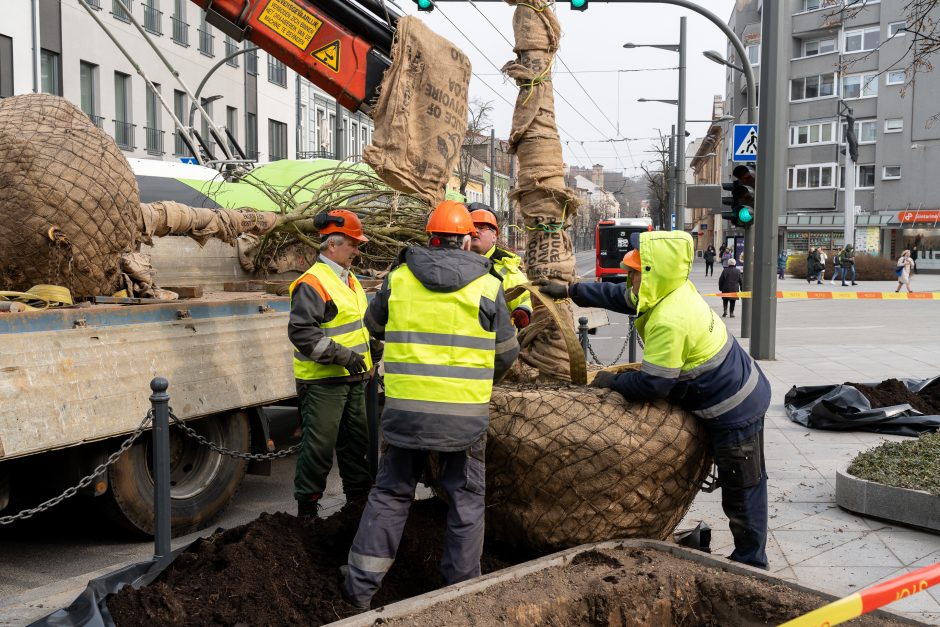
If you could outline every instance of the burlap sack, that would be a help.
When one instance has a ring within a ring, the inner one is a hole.
[[[139,199],[135,177],[126,159],[111,137],[95,126],[79,108],[63,98],[46,94],[27,94],[0,100],[0,265],[0,289],[24,291],[35,284],[56,284],[68,288],[74,297],[111,294],[121,287],[120,254],[136,250],[138,241]]]
[[[706,432],[692,415],[665,402],[629,403],[614,391],[580,387],[534,387],[515,389],[497,386],[492,395],[486,457],[487,487],[487,533],[495,539],[541,552],[616,538],[639,538],[666,539],[687,512],[710,466]]]
[[[233,245],[240,234],[245,233],[262,236],[272,231],[278,224],[278,214],[267,212],[259,212],[249,209],[215,209],[191,207],[172,201],[159,201],[141,204],[142,232],[146,242],[151,243],[153,236],[159,237],[169,235],[187,235],[203,246],[208,239],[215,238]]]
[[[375,126],[372,145],[365,147],[363,158],[389,186],[397,190],[414,194],[428,201],[432,206],[443,200],[445,188],[460,154],[467,128],[468,90],[472,66],[466,55],[449,41],[431,31],[417,17],[407,16],[399,19],[392,51],[392,65],[385,73],[373,115]]]

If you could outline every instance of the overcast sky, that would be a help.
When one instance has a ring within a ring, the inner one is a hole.
[[[637,97],[676,99],[678,87],[678,53],[649,48],[623,49],[623,43],[652,44],[677,44],[679,39],[679,17],[687,15],[687,120],[709,119],[714,95],[724,93],[725,68],[701,56],[704,50],[726,51],[725,35],[705,17],[685,9],[665,4],[591,2],[585,12],[572,11],[566,1],[560,1],[556,10],[563,30],[559,61],[554,68],[556,111],[566,162],[586,166],[597,163],[632,176],[643,160],[650,160],[651,138],[660,129],[666,134],[677,119],[677,107],[665,103],[636,103]],[[517,88],[510,80],[498,75],[498,68],[514,57],[511,44],[513,7],[499,2],[477,2],[475,8],[466,2],[442,2],[430,13],[418,13],[413,0],[395,0],[405,12],[419,15],[431,28],[460,47],[471,59],[475,75],[470,86],[470,97],[493,102],[495,109],[492,118],[498,138],[508,136]],[[701,0],[697,3],[727,22],[735,0]],[[708,124],[687,124],[692,140],[704,134]],[[627,142],[601,143],[593,140],[615,138],[645,138]]]

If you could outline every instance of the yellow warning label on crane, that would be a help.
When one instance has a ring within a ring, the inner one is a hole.
[[[312,56],[332,70],[338,73],[340,69],[340,41],[336,40],[312,52]]]
[[[324,22],[291,0],[271,0],[259,16],[259,21],[269,27],[290,42],[297,46],[302,50],[305,50]]]

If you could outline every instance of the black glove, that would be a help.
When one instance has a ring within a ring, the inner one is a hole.
[[[362,355],[353,351],[349,351],[349,356],[347,357],[342,365],[348,370],[351,375],[356,375],[364,373],[367,369],[365,360]]]
[[[599,371],[589,385],[590,387],[601,388],[610,388],[617,375],[614,373],[606,371]]]
[[[536,283],[539,287],[540,292],[556,300],[560,300],[568,298],[568,288],[566,285],[552,282],[549,279],[543,278],[537,281]]]

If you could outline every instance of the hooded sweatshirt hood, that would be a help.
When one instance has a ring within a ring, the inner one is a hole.
[[[413,246],[407,249],[404,256],[406,263],[413,274],[427,289],[437,292],[452,292],[460,289],[489,272],[493,263],[487,258],[473,252],[456,249],[419,247]]]
[[[688,278],[690,273],[693,257],[693,243],[690,234],[680,231],[654,231],[639,233],[639,244],[642,278],[637,307],[638,314],[642,314],[656,306],[662,299],[689,282]]]

